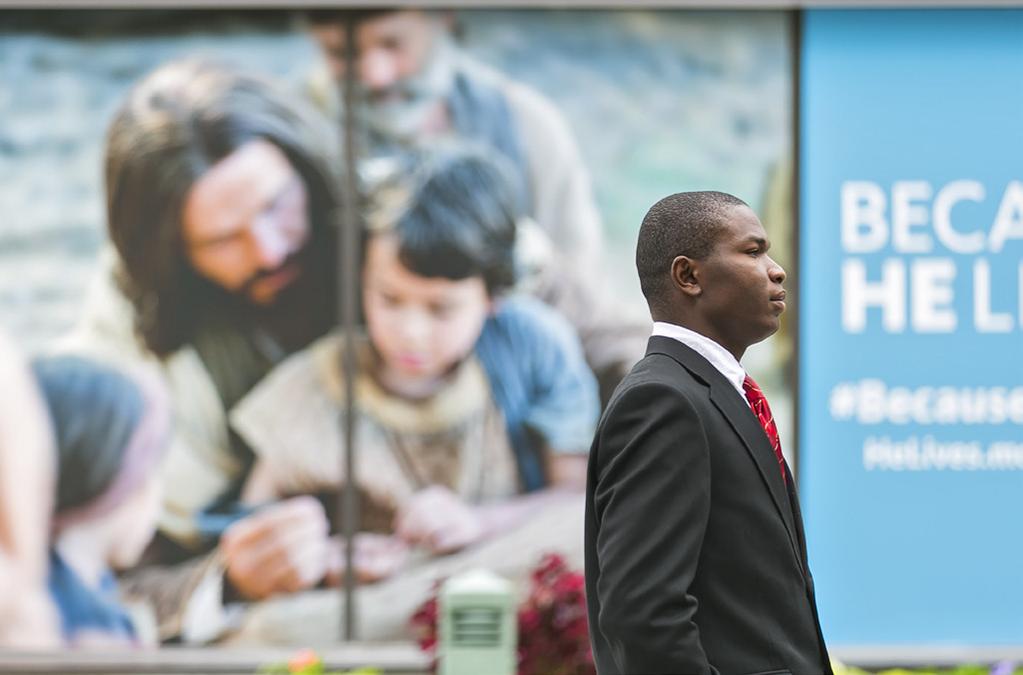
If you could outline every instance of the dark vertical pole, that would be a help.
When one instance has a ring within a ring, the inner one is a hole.
[[[790,315],[793,326],[793,357],[789,369],[793,395],[793,471],[798,477],[801,428],[801,388],[800,384],[801,370],[801,289],[803,285],[802,273],[801,224],[802,220],[800,191],[801,173],[801,98],[802,90],[801,73],[802,9],[794,9],[789,11],[789,34],[792,69],[790,98],[792,107],[791,141],[792,167],[791,203],[793,223],[793,255],[797,287]]]
[[[356,181],[356,161],[354,107],[356,45],[354,21],[346,20],[346,65],[342,92],[343,118],[343,150],[344,168],[342,191],[342,218],[338,257],[341,263],[341,272],[337,277],[342,285],[339,291],[343,340],[343,368],[345,388],[345,402],[342,421],[343,431],[342,474],[345,478],[340,500],[342,534],[345,543],[343,596],[344,608],[342,639],[349,642],[356,638],[356,620],[354,554],[355,537],[358,525],[358,495],[355,466],[356,447],[354,441],[355,411],[355,382],[357,371],[355,337],[359,256],[359,236],[358,189]]]

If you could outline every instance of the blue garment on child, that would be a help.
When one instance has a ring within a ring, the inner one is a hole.
[[[523,489],[528,492],[543,488],[546,482],[543,467],[543,446],[564,452],[586,452],[590,446],[599,412],[599,401],[596,381],[585,361],[579,339],[567,321],[553,309],[532,297],[517,296],[501,301],[496,312],[487,321],[474,349],[486,372],[496,404],[504,414],[510,442],[515,453]]]
[[[122,637],[132,641],[137,639],[135,628],[127,612],[119,603],[116,580],[110,571],[105,571],[101,577],[99,590],[88,587],[56,550],[51,548],[48,587],[60,613],[63,637],[67,640],[73,640],[76,634],[84,630]]]

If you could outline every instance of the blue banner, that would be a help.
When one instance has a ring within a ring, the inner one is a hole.
[[[801,78],[800,476],[811,561],[825,634],[832,645],[1023,645],[1023,282],[1023,10],[861,11],[813,10],[804,13]]]

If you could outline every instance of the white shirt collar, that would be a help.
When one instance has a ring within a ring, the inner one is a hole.
[[[709,338],[687,328],[666,322],[654,322],[652,335],[674,339],[689,347],[701,355],[731,383],[745,401],[745,393],[743,387],[743,382],[746,376],[746,372],[734,356],[723,347]]]

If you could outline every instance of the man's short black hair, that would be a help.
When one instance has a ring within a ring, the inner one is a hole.
[[[729,207],[748,206],[744,201],[730,194],[716,191],[693,191],[673,194],[658,201],[649,210],[641,223],[636,252],[636,264],[642,291],[651,308],[660,304],[668,287],[670,266],[676,257],[683,255],[696,260],[704,259],[711,253],[720,233],[720,225],[725,212]]]

